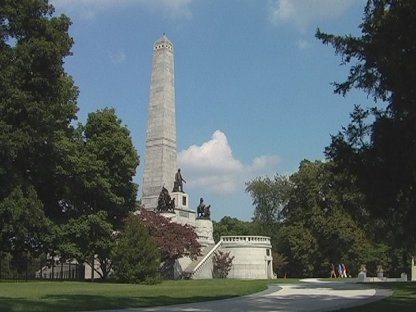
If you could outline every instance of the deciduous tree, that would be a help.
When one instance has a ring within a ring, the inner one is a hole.
[[[106,279],[111,271],[112,265],[111,255],[115,242],[115,236],[112,224],[107,221],[108,217],[106,211],[100,211],[90,214],[85,214],[77,218],[70,219],[67,223],[63,224],[60,228],[59,242],[57,242],[57,248],[62,260],[71,259],[75,259],[80,263],[88,263],[102,279]],[[95,268],[95,260],[99,263],[99,270]]]
[[[221,236],[238,235],[256,235],[254,224],[251,222],[246,221],[242,221],[236,218],[234,218],[227,216],[225,216],[218,222],[213,221],[213,231],[214,241],[217,242],[220,240]]]
[[[150,234],[155,240],[159,247],[163,264],[161,271],[163,276],[169,278],[173,278],[173,267],[176,260],[184,256],[188,256],[192,259],[199,255],[201,246],[197,240],[198,237],[193,227],[188,224],[184,225],[174,222],[158,213],[144,209],[142,209],[138,217],[145,223],[149,230]]]
[[[121,120],[116,116],[114,108],[106,108],[89,114],[85,126],[80,125],[78,130],[80,134],[78,140],[78,152],[75,159],[75,173],[73,179],[74,200],[68,209],[70,215],[80,215],[94,211],[106,211],[108,217],[107,220],[116,228],[120,226],[121,222],[130,212],[135,210],[137,187],[133,180],[139,162],[139,158],[133,145],[129,130],[121,124]]]

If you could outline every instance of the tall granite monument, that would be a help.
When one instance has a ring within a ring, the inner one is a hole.
[[[172,192],[175,173],[177,169],[176,138],[175,90],[174,71],[174,49],[172,43],[165,34],[156,41],[153,47],[153,55],[149,102],[147,132],[145,152],[143,180],[143,190],[142,203],[146,209],[156,209],[158,197],[163,187]]]
[[[210,216],[209,206],[204,205],[202,197],[198,209],[198,215],[189,206],[189,199],[188,195],[181,185],[184,180],[177,166],[176,139],[176,118],[174,72],[174,51],[172,42],[164,35],[153,45],[153,55],[149,103],[147,132],[144,163],[142,203],[145,209],[156,210],[164,216],[179,224],[187,224],[193,226],[198,236],[198,240],[202,247],[200,256],[195,260],[185,256],[176,261],[174,267],[174,277],[178,278],[186,276],[190,278],[212,278],[213,272],[213,256],[218,249],[235,253],[234,265],[229,275],[235,278],[271,278],[272,263],[270,238],[256,237],[231,237],[227,240],[224,238],[216,244],[213,238],[213,226]],[[164,205],[158,205],[159,195]]]

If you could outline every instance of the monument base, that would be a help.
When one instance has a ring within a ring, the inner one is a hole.
[[[198,242],[204,247],[210,245],[215,244],[213,237],[213,224],[211,220],[209,219],[197,218],[195,221],[195,230],[198,236]]]
[[[171,198],[175,200],[175,209],[188,210],[189,210],[189,196],[187,193],[181,192],[171,192],[170,194]]]

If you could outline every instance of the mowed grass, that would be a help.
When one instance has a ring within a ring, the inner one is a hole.
[[[220,299],[245,295],[261,291],[267,288],[269,281],[265,280],[248,280],[215,279],[211,280],[189,280],[167,281],[154,285],[144,285],[90,282],[56,281],[0,282],[0,311],[40,311],[44,312],[51,311],[79,311],[141,307],[173,304]]]
[[[382,300],[364,305],[342,310],[340,311],[347,312],[392,312],[390,311],[399,312],[412,312],[416,311],[416,282],[406,282],[402,283],[386,283],[368,284],[372,286],[391,289],[394,291],[392,296]]]

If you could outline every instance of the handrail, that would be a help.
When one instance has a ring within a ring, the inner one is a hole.
[[[221,236],[221,241],[225,243],[237,243],[241,242],[250,243],[258,243],[265,244],[263,243],[270,244],[270,241],[271,243],[270,237],[262,236],[244,236],[240,235],[238,236]]]
[[[221,240],[205,255],[193,270],[191,274],[195,274],[198,270],[209,258],[219,247],[221,245],[222,241]]]

